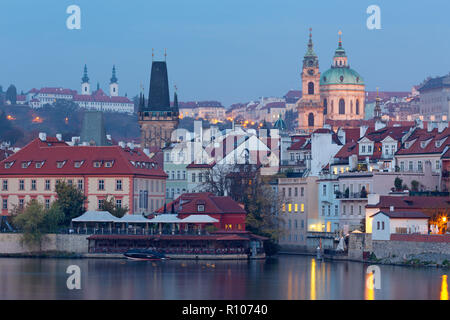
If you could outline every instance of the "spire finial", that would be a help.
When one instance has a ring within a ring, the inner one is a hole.
[[[338,32],[339,36],[339,45],[341,48],[342,44],[342,31],[341,30]]]
[[[167,50],[165,47],[164,52],[165,61],[167,61]]]
[[[152,63],[154,60],[154,48],[152,48]]]

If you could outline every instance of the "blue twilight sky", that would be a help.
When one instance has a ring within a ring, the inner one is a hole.
[[[444,75],[450,71],[450,2],[446,0],[408,1],[356,0],[324,1],[278,0],[97,0],[0,0],[0,83],[5,89],[13,82],[19,91],[44,86],[62,86],[79,90],[84,63],[88,65],[89,75],[93,88],[99,81],[103,90],[108,88],[112,65],[116,63],[121,93],[132,97],[139,92],[140,83],[144,83],[146,95],[148,91],[152,47],[157,59],[163,59],[166,47],[170,84],[178,87],[180,101],[199,100],[219,100],[226,106],[236,102],[244,102],[263,96],[282,96],[290,89],[300,89],[299,71],[308,39],[308,28],[312,26],[315,50],[319,57],[321,73],[328,68],[337,45],[338,31],[343,30],[343,45],[347,52],[350,65],[363,76],[368,90],[408,90],[428,76]],[[368,30],[366,26],[366,9],[371,3],[381,7],[381,30]],[[67,7],[73,3],[81,7],[81,30],[66,29]]]

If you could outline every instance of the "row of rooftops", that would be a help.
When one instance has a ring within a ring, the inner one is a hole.
[[[152,159],[142,150],[133,146],[118,145],[112,146],[72,146],[57,138],[51,137],[41,137],[33,140],[22,149],[0,162],[0,175],[95,175],[100,174],[113,175],[122,174],[152,176],[162,178],[168,177],[159,163]]]

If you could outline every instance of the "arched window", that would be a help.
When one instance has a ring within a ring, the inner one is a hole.
[[[309,95],[313,95],[314,93],[314,84],[313,82],[309,82],[308,85],[308,93]]]
[[[327,112],[327,99],[324,99],[323,104],[324,110],[323,112],[326,116]]]
[[[308,118],[308,126],[310,127],[314,127],[314,117],[313,113],[309,113]]]
[[[356,114],[359,115],[360,114],[359,107],[359,100],[356,100]]]
[[[345,103],[344,99],[340,99],[339,102],[339,114],[345,114]]]
[[[351,100],[350,103],[350,113],[353,114],[353,100]]]
[[[331,100],[331,114],[335,113],[334,112],[334,102],[335,101]]]

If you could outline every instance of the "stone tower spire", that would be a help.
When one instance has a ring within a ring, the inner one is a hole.
[[[141,147],[146,148],[155,147],[162,148],[167,145],[170,144],[173,130],[177,128],[179,117],[178,107],[171,107],[170,103],[168,77],[166,61],[153,61],[152,65],[148,101],[146,105],[144,100],[141,102],[138,114],[139,118],[139,122],[141,129]],[[176,101],[179,99],[176,96]]]

